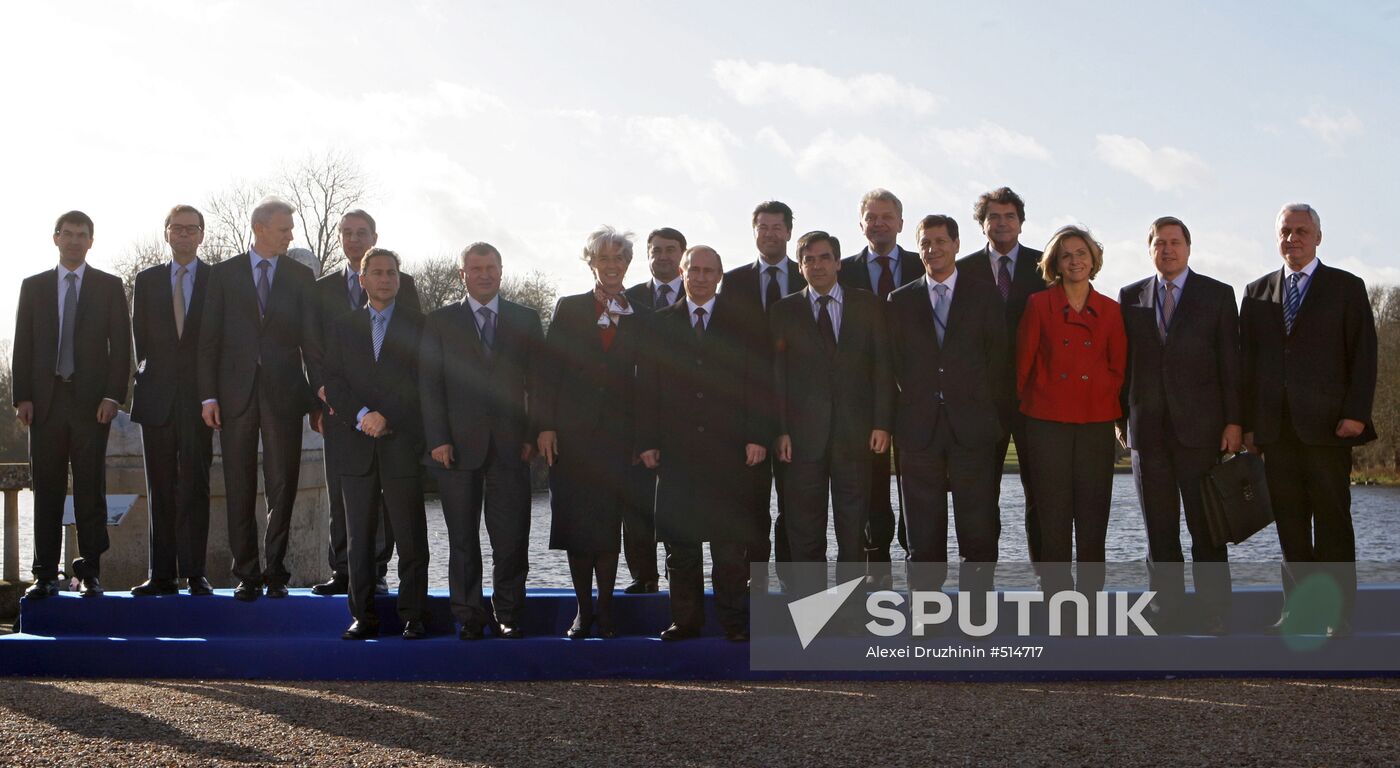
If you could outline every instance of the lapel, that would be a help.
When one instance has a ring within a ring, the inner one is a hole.
[[[1150,323],[1153,341],[1160,346],[1163,342],[1158,323],[1158,317],[1156,303],[1156,291],[1157,279],[1155,274],[1138,284],[1136,295],[1130,297],[1130,303],[1129,308],[1139,310],[1146,313]]]
[[[490,364],[491,360],[486,354],[484,344],[481,338],[476,313],[472,310],[468,296],[464,295],[457,305],[458,321],[450,324],[460,334],[464,345],[473,352],[483,363]],[[497,320],[496,337],[498,344],[500,340],[500,319],[498,314]]]
[[[869,246],[865,246],[855,258],[851,265],[852,275],[848,280],[848,285],[873,291],[874,287],[870,278],[868,261],[872,256]]]
[[[197,258],[193,295],[190,299],[189,308],[186,314],[186,327],[188,328],[193,320],[202,314],[202,310],[209,278],[210,265]]]
[[[1193,275],[1188,273],[1185,284],[1182,289],[1180,297],[1173,311],[1171,321],[1168,326],[1167,342],[1170,343],[1173,331],[1181,329],[1183,323],[1189,325],[1197,312],[1196,307],[1200,302],[1199,294],[1204,288],[1204,282],[1197,277],[1193,281]],[[1152,293],[1155,302],[1155,277],[1154,280],[1154,289]]]
[[[239,295],[239,301],[249,308],[252,317],[257,318],[259,327],[261,326],[261,320],[256,289],[256,285],[252,272],[252,259],[251,252],[246,252],[231,260],[229,269],[235,272],[233,282]]]
[[[283,302],[288,301],[292,290],[287,261],[291,260],[289,256],[285,254],[277,258],[275,273],[271,278],[272,284],[269,291],[268,312],[263,318],[264,325],[274,309],[282,306]],[[256,301],[256,288],[255,290],[255,303]]]
[[[351,360],[358,359],[361,354],[369,367],[378,367],[378,361],[374,358],[373,341],[373,328],[368,309],[358,309],[353,312],[351,320],[352,326],[351,337],[356,348],[354,351],[355,357]],[[393,334],[396,324],[391,320],[386,330],[386,334],[381,354],[389,345],[389,337]]]
[[[972,310],[969,302],[959,299],[960,295],[955,286],[953,292],[949,309],[943,347],[949,346],[961,324],[960,319]]]
[[[1283,273],[1286,267],[1275,270],[1269,274],[1266,280],[1266,286],[1267,292],[1265,297],[1271,308],[1273,316],[1272,320],[1281,336],[1286,338],[1287,332],[1284,322],[1283,308],[1284,304]]]
[[[170,269],[170,263],[166,263],[154,290],[154,306],[158,319],[159,333],[163,333],[168,327],[170,339],[179,346],[185,346],[185,338],[179,335],[174,321],[173,306],[173,275]],[[188,329],[191,312],[187,310],[185,324]],[[196,267],[196,281],[202,270]]]
[[[924,274],[924,266],[918,253],[899,247],[900,259],[900,275],[901,285],[910,283],[916,276]]]
[[[42,349],[50,348],[56,353],[61,319],[59,315],[57,299],[57,272],[55,267],[42,274],[38,282],[38,295],[35,300],[36,304],[36,317],[42,319],[37,324]],[[16,338],[16,342],[23,341]]]
[[[1294,324],[1294,329],[1298,328],[1305,317],[1313,313],[1311,308],[1325,300],[1321,298],[1314,299],[1315,294],[1319,291],[1325,291],[1327,286],[1330,282],[1330,278],[1327,274],[1327,269],[1319,260],[1313,273],[1306,285],[1306,290],[1302,298]],[[1283,275],[1280,271],[1280,281]]]
[[[813,293],[809,285],[799,292],[805,302],[800,308],[803,319],[802,326],[811,337],[814,343],[819,347],[825,349],[825,342],[821,337],[820,328],[813,307]],[[837,335],[837,349],[839,350],[841,336]]]
[[[788,281],[788,294],[807,288],[807,283],[804,277],[803,277],[797,264],[793,259],[787,257]]]
[[[929,280],[926,272],[910,284],[918,286],[916,303],[920,310],[916,314],[916,320],[920,327],[915,329],[914,336],[924,336],[934,345],[935,349],[941,349],[937,338],[935,317],[929,290]]]
[[[991,264],[991,255],[989,247],[984,245],[982,249],[973,253],[970,265],[969,272],[974,272],[980,270],[983,274],[979,277],[990,281],[994,286],[996,283],[996,274]],[[978,278],[975,274],[971,277]],[[1013,285],[1015,281],[1013,274]]]
[[[98,282],[95,278],[99,273],[89,264],[84,272],[82,283],[85,284],[79,287],[78,303],[74,331],[75,346],[79,332],[86,326],[86,319],[91,312],[90,308],[95,300],[95,293]]]

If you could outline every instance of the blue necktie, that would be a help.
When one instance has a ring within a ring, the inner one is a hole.
[[[1288,278],[1284,308],[1284,318],[1286,334],[1291,334],[1296,317],[1301,301],[1301,294],[1299,290],[1299,284],[1303,275],[1302,273],[1292,273]]]
[[[265,315],[267,310],[270,296],[269,270],[270,266],[269,261],[263,260],[257,265],[258,271],[258,276],[256,288],[260,311],[260,315]]]
[[[943,345],[946,329],[949,301],[947,297],[948,287],[942,284],[936,284],[934,288],[936,299],[934,307],[935,323],[937,336],[940,346]]]
[[[481,320],[480,325],[480,334],[482,342],[488,353],[494,350],[495,330],[494,312],[487,307],[481,307],[477,312]]]
[[[61,320],[60,345],[56,373],[64,380],[70,380],[75,370],[75,335],[76,315],[78,307],[77,274],[70,271],[65,277],[67,283]]]
[[[387,319],[383,314],[373,316],[373,322],[372,337],[375,360],[379,361],[387,325]]]

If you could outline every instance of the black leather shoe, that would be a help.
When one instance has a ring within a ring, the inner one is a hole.
[[[385,595],[389,594],[389,589],[385,577],[380,577],[376,583],[375,591],[377,595]]]
[[[504,623],[499,623],[494,626],[496,636],[503,639],[516,640],[524,638],[524,634],[518,624]]]
[[[482,628],[478,626],[473,627],[469,626],[462,626],[458,634],[460,640],[469,641],[481,640],[484,637]]]
[[[1326,638],[1333,639],[1352,636],[1353,632],[1350,622],[1344,620],[1333,626],[1329,626],[1326,631]]]
[[[696,638],[700,636],[699,628],[685,627],[673,624],[660,633],[659,638],[664,641],[677,641]]]
[[[233,597],[239,601],[250,602],[254,601],[260,597],[262,593],[262,586],[245,582],[240,582],[234,590]]]
[[[379,636],[379,628],[378,624],[365,621],[355,620],[350,626],[342,635],[342,640],[364,640]]]
[[[1266,627],[1263,632],[1270,635],[1278,635],[1283,633],[1286,625],[1289,620],[1289,615],[1284,612],[1276,622]]]
[[[726,640],[733,642],[749,642],[750,638],[749,630],[743,628],[737,628],[726,630]]]
[[[1204,619],[1200,627],[1200,632],[1205,635],[1222,636],[1228,634],[1228,627],[1223,617],[1217,616],[1211,616]]]
[[[601,638],[606,639],[614,639],[618,637],[618,633],[611,619],[605,619],[600,616],[597,622],[597,628],[596,635]]]
[[[346,595],[348,592],[348,580],[343,578],[332,578],[331,580],[314,585],[311,589],[312,593],[319,596],[327,596]]]
[[[650,580],[634,580],[622,591],[627,594],[650,594],[659,592],[659,581],[655,579]]]
[[[591,627],[594,621],[593,617],[589,617],[585,620],[580,617],[576,617],[570,628],[566,632],[566,637],[570,639],[583,639],[591,636]]]
[[[403,640],[416,640],[425,639],[428,635],[424,622],[420,620],[411,620],[406,623],[402,633]]]
[[[207,596],[213,594],[213,589],[207,578],[203,576],[189,577],[188,584],[188,593],[192,596]]]
[[[279,599],[289,597],[289,591],[285,584],[269,584],[266,589],[266,596],[271,599]]]
[[[51,596],[55,596],[59,594],[59,586],[57,582],[53,580],[45,580],[41,579],[34,582],[24,593],[24,598],[31,600],[39,600]]]
[[[79,593],[83,597],[97,597],[104,594],[104,590],[98,578],[94,577],[85,577],[81,579]]]
[[[148,579],[146,582],[131,589],[131,594],[140,597],[149,596],[170,595],[177,594],[179,590],[178,586],[174,580],[156,579]]]

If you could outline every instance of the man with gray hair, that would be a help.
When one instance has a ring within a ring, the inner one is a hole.
[[[1323,239],[1319,214],[1309,204],[1286,204],[1275,219],[1278,247],[1285,264],[1247,286],[1240,313],[1244,384],[1243,430],[1246,447],[1264,456],[1268,485],[1284,562],[1282,576],[1286,607],[1273,631],[1308,632],[1325,628],[1328,636],[1348,635],[1356,590],[1355,547],[1349,492],[1352,448],[1376,439],[1371,415],[1378,368],[1376,328],[1366,286],[1358,276],[1320,263],[1315,252]],[[1341,595],[1340,605],[1329,606],[1325,616],[1304,616],[1288,602],[1298,584],[1311,575],[1334,582]]]
[[[309,268],[285,256],[293,238],[295,208],[285,201],[271,196],[257,204],[252,215],[253,242],[249,251],[211,267],[199,340],[197,382],[204,424],[221,432],[229,542],[233,558],[233,574],[239,581],[234,597],[243,601],[256,600],[266,585],[268,598],[285,598],[291,576],[284,563],[289,540],[291,516],[298,488],[303,416],[309,414],[313,428],[320,428],[321,406],[314,393],[319,386],[314,369],[308,382],[309,363],[320,356],[311,306],[314,277]],[[264,544],[267,566],[260,565],[256,515],[257,471],[261,443],[267,517]]]

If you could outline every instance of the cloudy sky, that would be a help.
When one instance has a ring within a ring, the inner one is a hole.
[[[0,29],[3,105],[0,204],[10,241],[0,258],[16,278],[57,262],[50,229],[57,213],[79,207],[97,221],[91,263],[106,268],[134,241],[158,234],[164,213],[176,201],[198,204],[240,180],[256,181],[312,153],[341,150],[354,156],[374,185],[365,206],[379,219],[380,243],[413,260],[455,252],[474,239],[498,244],[510,271],[544,270],[566,294],[590,283],[578,255],[587,231],[604,222],[640,233],[665,224],[718,248],[729,266],[754,257],[748,214],[758,200],[780,198],[796,209],[796,232],[824,228],[859,246],[858,198],[869,187],[888,186],[906,203],[905,246],[920,215],[939,211],[960,218],[964,252],[981,246],[970,204],[985,189],[1008,183],[1028,201],[1024,243],[1041,246],[1056,226],[1073,220],[1089,225],[1106,245],[1106,266],[1096,283],[1106,293],[1150,272],[1144,229],[1156,215],[1180,215],[1194,230],[1193,267],[1239,285],[1278,265],[1271,227],[1283,202],[1309,200],[1324,216],[1323,260],[1377,282],[1400,283],[1390,203],[1399,179],[1400,3],[1172,3],[1169,10],[1100,2],[606,3],[108,2],[7,4]],[[10,337],[18,279],[0,289],[0,337]],[[629,278],[646,276],[640,259]]]

